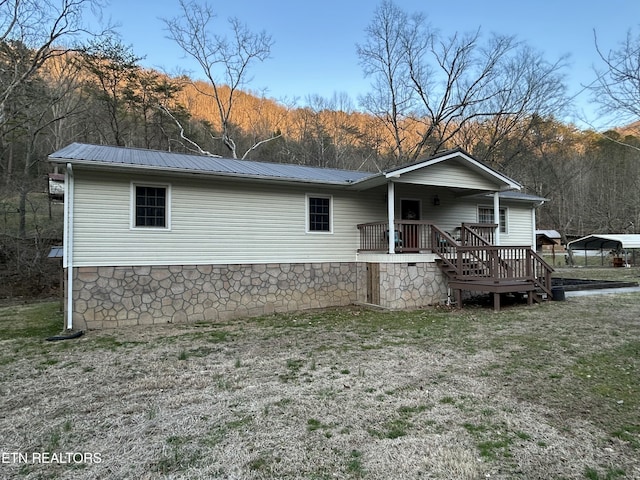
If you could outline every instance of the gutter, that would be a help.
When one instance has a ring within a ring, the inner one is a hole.
[[[67,269],[67,306],[66,311],[67,315],[66,324],[66,330],[73,330],[73,232],[74,198],[74,182],[73,171],[71,163],[67,163],[66,167],[65,182],[65,199],[64,244],[63,267]]]

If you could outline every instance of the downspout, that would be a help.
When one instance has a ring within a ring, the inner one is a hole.
[[[387,195],[388,217],[388,254],[395,254],[395,196],[394,182],[390,180],[387,185],[388,189]]]
[[[500,209],[499,192],[494,192],[493,196],[494,204],[494,220],[496,224],[495,237],[495,246],[501,246],[500,237]]]
[[[67,163],[65,179],[65,202],[64,243],[65,247],[63,261],[63,265],[67,270],[67,306],[66,311],[67,315],[66,324],[66,330],[73,330],[73,234],[74,194],[74,182],[73,171],[71,163]]]
[[[536,205],[535,205],[533,206],[532,207],[532,249],[534,252],[537,250],[536,231]]]
[[[541,200],[540,202],[532,206],[532,248],[535,252],[537,249],[537,237],[536,233],[537,225],[537,221],[536,212],[537,208],[542,206],[545,202]],[[554,260],[555,258],[555,249],[554,251]]]

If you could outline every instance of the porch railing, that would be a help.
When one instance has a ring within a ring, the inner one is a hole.
[[[456,254],[456,265],[459,276],[469,280],[485,278],[496,280],[508,279],[513,280],[528,280],[534,277],[533,265],[531,261],[531,247],[509,246],[496,246],[484,245],[482,246],[458,246]]]
[[[436,250],[449,240],[456,244],[456,240],[447,233],[447,239],[432,235],[434,227],[440,233],[444,233],[428,222],[407,220],[395,220],[394,225],[394,243],[396,252],[415,252]],[[360,246],[359,251],[388,251],[388,222],[383,221],[356,225],[360,232]],[[463,223],[461,227],[459,243],[465,246],[472,246],[493,245],[495,238],[495,229],[498,225],[490,224],[481,224]]]
[[[551,274],[553,270],[537,253],[527,246],[501,246],[489,245],[486,240],[472,228],[462,229],[462,239],[466,238],[467,244],[460,244],[447,233],[432,225],[431,231],[433,251],[439,255],[445,267],[456,280],[472,282],[477,281],[490,281],[494,282],[509,281],[532,281],[534,285],[552,296],[551,283]],[[486,227],[491,228],[485,224],[479,224],[482,228]]]
[[[431,226],[428,222],[407,220],[398,220],[394,222],[394,229],[393,236],[395,248],[395,252],[400,253],[427,251],[431,251]],[[362,252],[373,251],[388,251],[389,247],[389,226],[387,222],[374,222],[356,225],[360,232],[360,247],[358,251]]]
[[[553,270],[537,253],[527,246],[492,246],[496,225],[489,224],[462,224],[460,243],[448,233],[431,224],[421,221],[399,220],[394,222],[394,238],[395,252],[400,253],[428,251],[438,254],[444,264],[451,268],[456,279],[468,281],[481,280],[492,280],[498,282],[503,280],[516,281],[533,281],[537,287],[551,295],[551,274]],[[357,225],[360,232],[360,251],[388,251],[389,227],[387,222],[375,222]]]
[[[498,226],[496,224],[476,223],[462,223],[460,238],[461,245],[470,246],[493,245],[495,242],[495,230]]]

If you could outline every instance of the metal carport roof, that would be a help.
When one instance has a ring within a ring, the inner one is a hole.
[[[567,247],[573,250],[596,250],[607,249],[611,250],[632,249],[640,249],[640,234],[592,234],[570,242],[568,242]]]

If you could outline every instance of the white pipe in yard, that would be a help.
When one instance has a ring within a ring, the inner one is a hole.
[[[67,163],[65,183],[65,211],[64,234],[64,243],[65,247],[63,261],[64,259],[64,265],[67,269],[67,317],[66,326],[67,330],[73,330],[73,214],[74,190],[73,171],[71,163]]]

